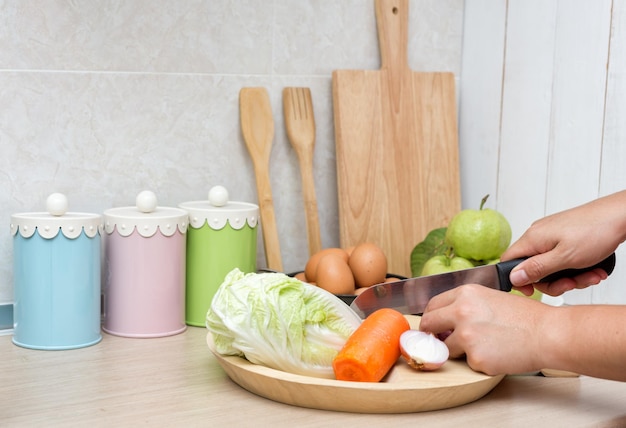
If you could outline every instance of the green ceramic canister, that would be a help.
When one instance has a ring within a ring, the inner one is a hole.
[[[257,230],[259,206],[251,203],[228,201],[228,192],[222,186],[215,186],[209,191],[209,200],[180,203],[179,207],[189,212],[189,227],[187,231],[185,321],[190,326],[205,326],[206,315],[214,295],[228,273],[235,268],[247,273],[256,271]]]

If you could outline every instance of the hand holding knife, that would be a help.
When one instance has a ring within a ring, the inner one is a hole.
[[[513,268],[526,259],[522,258],[499,263],[446,273],[412,278],[373,286],[361,293],[350,305],[353,310],[363,318],[380,308],[393,308],[404,314],[422,314],[429,300],[436,295],[464,284],[475,283],[491,288],[509,292],[512,288],[509,276]],[[613,271],[616,260],[614,253],[602,261],[591,267],[580,269],[567,269],[550,275],[541,281],[551,282],[561,278],[573,277],[579,274],[599,268],[604,270],[609,276]]]

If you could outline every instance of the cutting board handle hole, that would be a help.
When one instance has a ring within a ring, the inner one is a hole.
[[[397,7],[393,7],[392,9],[392,13],[395,15],[399,14],[398,13],[398,9]]]

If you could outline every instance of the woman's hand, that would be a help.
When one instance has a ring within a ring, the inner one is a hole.
[[[530,257],[512,270],[510,278],[515,287],[523,293],[529,295],[533,293],[533,287],[549,295],[556,296],[575,288],[584,288],[598,283],[607,277],[606,272],[599,269],[571,278],[563,279],[549,283],[538,283],[541,279],[555,272],[568,268],[584,268],[594,265],[610,255],[626,238],[626,191],[622,191],[575,208],[548,216],[535,222],[500,258],[504,261],[521,257]]]
[[[420,330],[439,334],[451,331],[445,342],[449,349],[451,358],[461,357],[466,353],[468,365],[473,369],[490,375],[522,373],[544,369],[537,339],[542,329],[542,317],[551,307],[529,298],[514,295],[475,284],[469,284],[448,291],[432,298],[426,308],[420,322]]]
[[[436,334],[449,333],[445,341],[452,358],[466,356],[467,362],[472,369],[489,375],[530,373],[549,368],[609,379],[626,381],[626,328],[626,308],[622,305],[580,305],[553,307],[529,298],[515,295],[474,284],[458,287],[433,297],[428,304],[421,319],[420,330]]]

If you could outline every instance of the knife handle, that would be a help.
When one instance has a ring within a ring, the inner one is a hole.
[[[566,269],[549,275],[538,282],[550,282],[564,278],[571,278],[583,273],[599,268],[604,270],[609,275],[613,272],[616,261],[616,257],[615,253],[613,253],[602,261],[588,268],[576,269]],[[511,291],[512,285],[509,278],[512,269],[527,258],[519,258],[511,260],[497,263],[496,266],[500,283],[500,289],[503,291]]]

